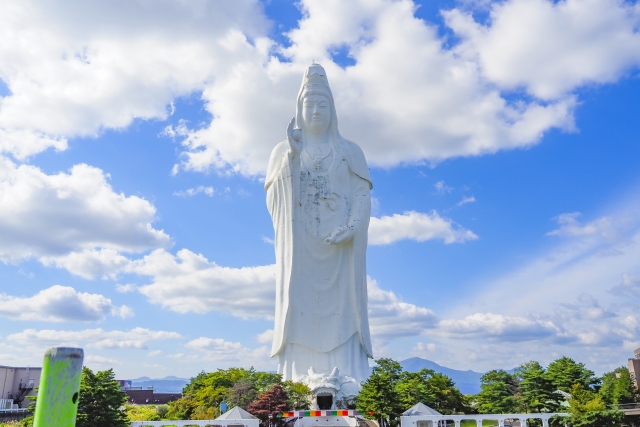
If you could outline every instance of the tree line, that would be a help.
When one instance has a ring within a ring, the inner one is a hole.
[[[533,361],[521,365],[512,371],[494,370],[485,373],[481,378],[481,391],[474,395],[462,395],[450,377],[427,369],[414,373],[403,371],[399,363],[390,359],[379,359],[369,378],[364,384],[357,401],[358,410],[368,418],[376,419],[381,426],[398,426],[402,413],[415,404],[421,402],[443,414],[478,414],[539,413],[561,412],[570,413],[569,417],[552,419],[552,425],[572,427],[621,427],[625,425],[640,426],[640,420],[629,417],[625,420],[624,414],[612,405],[640,402],[640,396],[626,367],[621,367],[598,377],[583,364],[562,356],[544,368],[539,362]],[[537,421],[529,420],[528,425],[534,427]]]
[[[230,368],[208,373],[202,372],[192,378],[184,389],[182,398],[169,404],[169,410],[166,415],[167,419],[214,419],[220,415],[220,404],[225,401],[230,409],[238,405],[266,423],[270,416],[294,409],[309,409],[311,395],[311,391],[305,384],[288,381],[283,382],[281,374],[257,371],[253,369],[235,368]]]
[[[562,356],[545,367],[535,361],[524,363],[512,371],[492,370],[481,376],[481,391],[474,395],[463,395],[450,377],[426,368],[418,372],[404,371],[398,362],[388,358],[378,359],[370,377],[363,383],[361,391],[355,400],[349,403],[351,409],[356,409],[365,417],[377,420],[381,427],[397,427],[403,412],[420,402],[444,414],[569,412],[570,417],[552,421],[556,426],[579,427],[622,427],[626,425],[640,426],[640,420],[626,417],[612,405],[640,402],[640,396],[627,369],[621,367],[598,377],[583,364]],[[134,420],[187,419],[214,419],[220,415],[220,404],[225,401],[230,409],[237,405],[260,419],[262,425],[280,426],[283,420],[277,416],[284,411],[309,409],[311,391],[306,385],[289,381],[282,382],[282,375],[241,368],[218,369],[214,372],[201,372],[184,387],[182,398],[167,405],[128,405],[126,395],[120,388],[111,369],[95,373],[85,366],[82,375],[76,427],[124,427]],[[28,427],[33,423],[32,418],[23,420],[21,426]],[[534,427],[535,421],[528,424]]]
[[[640,402],[640,395],[634,384],[627,368],[622,366],[598,378],[593,371],[586,369],[584,364],[567,357],[561,357],[548,365],[546,370],[539,362],[533,361],[521,365],[512,372],[501,370],[494,370],[486,373],[481,379],[481,392],[472,397],[473,406],[481,413],[528,413],[551,412],[568,412],[570,417],[556,424],[561,425],[565,423],[571,427],[621,427],[626,422],[638,425],[640,420],[627,417],[626,421],[623,413],[616,409],[615,405]]]

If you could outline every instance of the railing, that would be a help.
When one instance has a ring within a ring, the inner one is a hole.
[[[612,409],[616,409],[624,412],[627,411],[640,411],[640,403],[629,403],[627,404],[619,404],[609,405]]]
[[[640,403],[620,403],[622,404],[614,405],[609,405],[610,408],[616,409],[620,411],[624,411],[625,409],[629,410],[630,409],[640,409]]]

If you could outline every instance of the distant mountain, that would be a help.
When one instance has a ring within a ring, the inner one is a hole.
[[[132,387],[141,387],[145,389],[152,386],[156,392],[172,393],[181,392],[186,385],[190,381],[189,379],[181,378],[174,376],[169,376],[159,379],[152,379],[148,377],[141,377],[136,379],[132,379]]]
[[[480,378],[484,373],[477,372],[469,370],[465,371],[457,370],[445,367],[431,361],[417,357],[400,361],[400,363],[403,369],[410,372],[417,372],[424,368],[439,372],[452,378],[456,385],[463,394],[477,394],[480,390]],[[174,376],[169,376],[159,379],[152,379],[145,376],[131,380],[133,387],[153,387],[156,392],[164,392],[169,393],[182,392],[183,389],[190,380]],[[511,369],[506,372],[513,373],[515,369]]]
[[[480,390],[480,379],[484,373],[475,372],[470,370],[466,371],[457,370],[441,366],[434,362],[421,358],[415,357],[401,361],[400,363],[404,370],[411,372],[417,372],[424,368],[430,369],[436,372],[439,372],[450,377],[463,394],[477,394]]]

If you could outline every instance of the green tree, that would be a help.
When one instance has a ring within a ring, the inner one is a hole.
[[[247,408],[247,411],[261,420],[261,425],[264,426],[269,425],[269,420],[271,420],[271,425],[279,425],[283,424],[283,419],[277,416],[281,413],[289,410],[288,397],[281,384],[274,384],[271,389],[264,393],[259,395],[258,399],[250,404]]]
[[[157,421],[163,419],[158,413],[155,407],[151,405],[126,404],[125,409],[127,416],[130,421]]]
[[[128,397],[120,388],[119,383],[115,380],[115,376],[113,370],[99,371],[94,374],[88,367],[83,367],[80,389],[76,427],[128,427],[130,422],[126,414],[123,409]]]
[[[230,409],[236,406],[245,408],[257,398],[258,394],[256,388],[255,382],[250,379],[252,378],[242,378],[234,383],[232,387],[227,390],[226,397],[226,401]]]
[[[481,377],[481,391],[476,396],[476,408],[481,413],[513,413],[517,411],[518,407],[518,401],[516,397],[518,390],[518,385],[516,377],[503,370],[494,370],[488,372]]]
[[[202,372],[192,378],[183,390],[183,398],[169,404],[169,411],[166,418],[175,419],[213,419],[220,415],[219,408],[220,403],[228,399],[232,399],[234,403],[240,406],[248,405],[249,401],[240,394],[248,391],[254,399],[260,388],[265,387],[274,382],[279,382],[281,376],[276,374],[257,372],[253,369],[231,368],[225,370],[221,369],[210,373]]]
[[[433,370],[423,369],[419,372],[402,372],[396,385],[396,389],[399,400],[403,408],[409,408],[420,402],[432,407],[436,405],[436,398],[435,394],[428,385],[429,378],[435,374]]]
[[[169,406],[166,404],[156,405],[156,413],[161,419],[165,418],[169,410]]]
[[[607,410],[607,406],[601,396],[579,383],[575,383],[570,392],[572,396],[569,402],[571,416],[567,424],[573,427],[623,427],[624,415],[621,411],[613,410]]]
[[[585,389],[589,389],[598,384],[598,380],[595,376],[594,372],[586,369],[583,363],[576,363],[573,359],[566,357],[561,357],[548,365],[546,375],[551,382],[556,390],[560,390],[571,393],[570,392],[574,384],[581,384]]]
[[[620,367],[612,371],[604,374],[602,378],[602,384],[598,392],[606,404],[616,404],[635,403],[640,401],[640,396],[632,380],[629,372],[626,367]]]
[[[469,410],[466,400],[451,378],[441,373],[434,373],[426,376],[427,382],[428,389],[435,395],[435,400],[431,406],[431,407],[444,414],[448,414],[463,413]]]
[[[312,397],[312,391],[305,383],[294,382],[289,380],[282,383],[283,388],[288,397],[288,405],[293,410],[306,410],[310,408],[310,401]]]
[[[254,371],[252,367],[250,377],[255,385],[256,391],[260,394],[262,394],[269,390],[276,384],[282,383],[282,375],[274,373],[266,372]]]
[[[173,401],[168,404],[169,410],[166,416],[167,419],[171,419],[180,420],[190,419],[190,415],[194,410],[197,406],[197,405],[190,396],[184,396],[183,394],[183,398]]]
[[[378,420],[380,426],[383,427],[388,424],[396,425],[399,417],[404,409],[399,396],[396,386],[401,377],[402,371],[401,365],[397,362],[387,357],[376,360],[377,365],[372,370],[372,374],[364,383],[358,397],[357,406],[358,411],[368,418]]]
[[[562,400],[562,396],[555,392],[556,390],[553,384],[546,374],[544,369],[537,361],[532,361],[523,364],[517,368],[515,374],[520,384],[518,384],[520,393],[519,401],[521,410],[526,413],[553,412],[557,410]]]

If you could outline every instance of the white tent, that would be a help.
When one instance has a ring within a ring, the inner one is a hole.
[[[158,427],[171,426],[182,427],[186,426],[213,427],[259,427],[259,420],[248,412],[238,407],[233,408],[214,420],[174,420],[152,421],[137,421],[131,422],[131,427]]]
[[[473,421],[478,426],[482,425],[484,421],[490,421],[504,427],[507,420],[518,419],[522,425],[526,425],[527,420],[537,419],[542,421],[543,427],[549,427],[549,419],[555,416],[560,416],[565,417],[570,415],[566,413],[539,413],[517,414],[469,414],[443,415],[431,408],[421,403],[419,403],[402,414],[401,421],[401,427],[441,427],[452,421],[458,427],[461,425],[462,421]]]
[[[259,427],[259,421],[257,418],[241,408],[237,406],[224,413],[214,420],[211,424],[217,427]]]
[[[443,415],[435,410],[420,402],[415,405],[406,411],[401,415],[406,416],[411,416],[432,415]]]

